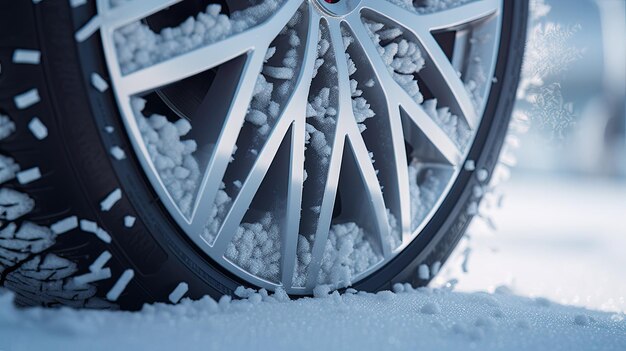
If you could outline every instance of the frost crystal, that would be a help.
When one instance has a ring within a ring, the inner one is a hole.
[[[531,17],[533,23],[529,33],[522,71],[522,77],[517,95],[520,104],[518,113],[527,115],[538,122],[539,127],[549,130],[553,137],[563,138],[565,133],[574,123],[573,105],[564,101],[558,81],[559,75],[568,70],[572,63],[580,58],[584,51],[570,44],[572,37],[580,30],[580,26],[564,27],[556,23],[541,21],[552,9],[542,0],[533,0],[531,4]]]

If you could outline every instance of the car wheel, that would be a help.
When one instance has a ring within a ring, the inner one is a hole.
[[[230,294],[241,285],[300,296],[311,295],[316,285],[371,290],[389,289],[396,281],[427,285],[462,236],[486,189],[505,137],[517,87],[524,45],[528,4],[524,1],[482,0],[409,1],[395,0],[99,0],[92,2],[80,1],[2,2],[0,12],[0,145],[0,284],[15,292],[18,304],[135,309],[145,303]]]

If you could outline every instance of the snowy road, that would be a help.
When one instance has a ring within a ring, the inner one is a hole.
[[[626,183],[599,178],[584,178],[517,174],[500,189],[506,196],[503,208],[492,213],[498,229],[494,232],[489,230],[478,220],[470,230],[472,252],[468,261],[468,274],[454,272],[459,281],[457,291],[491,291],[497,286],[506,285],[522,296],[540,296],[565,304],[599,310],[626,313],[626,225],[623,218],[626,213]],[[460,263],[451,263],[452,268],[457,268]]]
[[[260,301],[260,294],[243,301],[216,303],[210,299],[194,302],[185,301],[179,306],[150,306],[140,313],[77,311],[68,310],[58,311],[35,309],[15,312],[5,296],[0,304],[0,350],[7,351],[46,349],[51,350],[171,350],[175,349],[212,350],[466,350],[626,350],[626,320],[622,314],[598,312],[554,304],[545,299],[528,299],[502,293],[461,293],[424,289],[415,292],[344,295],[334,294],[325,299],[304,299],[288,302]]]
[[[471,243],[473,251],[468,264],[469,273],[458,275],[458,262],[451,261],[447,268],[457,268],[458,291],[492,290],[504,283],[525,297],[512,295],[507,288],[500,288],[493,294],[424,289],[410,292],[348,295],[333,295],[326,299],[304,299],[279,303],[257,295],[243,301],[217,303],[208,299],[196,302],[186,301],[177,306],[148,306],[140,313],[29,309],[15,311],[8,295],[0,296],[0,351],[44,349],[51,350],[89,349],[94,350],[170,350],[174,348],[213,350],[233,349],[314,350],[326,349],[381,350],[405,349],[458,350],[626,350],[626,316],[623,311],[626,282],[623,278],[625,236],[616,218],[625,210],[626,185],[622,184],[584,183],[574,180],[535,178],[516,178],[504,188],[509,200],[495,219],[500,229],[496,234],[485,234],[480,225],[474,225]],[[550,300],[589,308],[560,305]]]

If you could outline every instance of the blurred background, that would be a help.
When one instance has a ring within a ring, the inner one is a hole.
[[[456,284],[456,289],[461,291],[492,290],[505,286],[520,295],[545,297],[557,302],[621,313],[615,318],[624,318],[626,309],[626,0],[534,0],[536,18],[529,27],[531,32],[539,25],[542,33],[552,43],[528,43],[543,62],[554,62],[552,67],[538,67],[546,72],[531,98],[519,99],[517,110],[528,116],[527,132],[515,138],[520,144],[513,154],[517,160],[511,170],[511,179],[497,186],[495,190],[501,205],[484,209],[481,218],[477,219],[436,284]],[[550,25],[559,27],[548,35]],[[541,42],[541,35],[533,40]]]

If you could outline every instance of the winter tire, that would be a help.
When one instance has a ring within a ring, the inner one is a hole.
[[[397,282],[427,285],[459,241],[477,210],[499,157],[515,99],[524,47],[528,2],[496,0],[181,0],[7,1],[0,3],[0,285],[14,291],[18,305],[33,305],[136,309],[149,302],[177,302],[182,298],[232,294],[239,285],[300,296],[310,295],[317,285],[375,291],[389,288]]]

